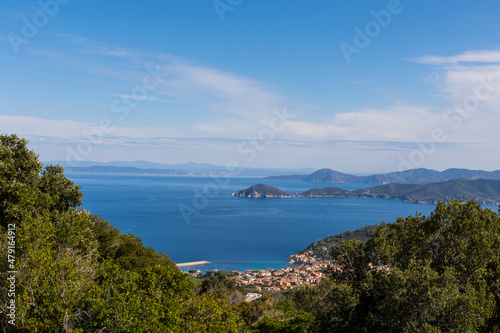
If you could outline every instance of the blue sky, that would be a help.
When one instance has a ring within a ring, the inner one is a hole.
[[[0,7],[0,100],[0,132],[17,134],[27,138],[42,160],[80,161],[147,160],[162,163],[196,162],[223,165],[234,162],[245,167],[327,167],[346,172],[386,172],[419,167],[441,170],[452,167],[492,170],[500,169],[500,137],[498,133],[500,99],[500,3],[493,0],[477,2],[461,0],[433,1],[305,1],[224,0],[208,1],[130,1],[25,0],[1,2]]]

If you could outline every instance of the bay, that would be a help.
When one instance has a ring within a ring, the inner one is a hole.
[[[208,269],[229,270],[263,269],[268,268],[278,269],[289,266],[287,257],[306,247],[313,242],[344,231],[382,222],[394,222],[397,217],[406,217],[420,211],[427,216],[436,205],[411,204],[389,199],[342,198],[310,198],[254,199],[234,197],[230,194],[258,183],[265,183],[291,193],[300,192],[313,188],[337,186],[349,190],[368,187],[366,184],[344,184],[273,181],[260,178],[215,177],[163,175],[99,174],[72,174],[67,176],[82,186],[84,209],[97,214],[125,233],[131,233],[142,239],[145,246],[149,246],[170,256],[175,262],[210,261],[210,265],[195,267],[203,271]]]

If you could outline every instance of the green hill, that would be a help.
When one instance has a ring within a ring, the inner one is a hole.
[[[240,197],[257,198],[282,198],[291,197],[292,195],[274,187],[269,186],[265,184],[257,184],[248,188],[232,194],[234,196]]]
[[[370,188],[351,191],[349,196],[356,197],[363,197],[384,198],[399,199],[411,203],[418,203],[437,204],[440,200],[445,201],[452,199],[465,200],[463,201],[472,200],[486,204],[500,204],[500,180],[493,180],[479,179],[475,180],[465,179],[457,179],[448,181],[426,184],[422,185],[418,184],[389,184]]]
[[[314,255],[322,259],[326,259],[330,258],[329,251],[331,247],[339,244],[341,240],[348,241],[354,239],[365,242],[369,239],[371,235],[380,225],[372,225],[359,228],[353,231],[346,231],[336,235],[329,236],[321,240],[315,242],[311,244],[306,248],[298,253],[300,254],[309,251],[313,251]]]
[[[168,256],[143,245],[140,239],[130,234],[123,234],[103,219],[81,208],[83,194],[78,186],[65,176],[62,166],[43,166],[35,153],[27,148],[28,142],[15,136],[0,135],[0,248],[4,259],[0,263],[0,293],[2,300],[0,307],[0,326],[3,332],[207,332],[236,332],[245,327],[238,312],[224,300],[205,295],[195,295],[194,288],[187,275],[180,271]]]
[[[387,184],[391,183],[408,184],[424,184],[434,182],[439,182],[462,178],[474,180],[477,179],[483,179],[500,180],[500,170],[490,172],[481,170],[458,169],[456,168],[448,169],[441,172],[434,170],[420,168],[396,172],[392,172],[384,174],[377,174],[365,176],[357,176],[343,173],[329,169],[322,169],[308,175],[295,175],[273,176],[266,177],[265,179],[277,180],[294,181],[321,182],[346,183],[375,184]]]
[[[465,179],[456,179],[447,181],[425,184],[400,184],[394,183],[367,188],[349,191],[337,187],[313,189],[304,192],[291,195],[276,188],[268,186],[264,184],[258,184],[234,194],[235,196],[253,198],[277,198],[300,197],[322,197],[343,198],[348,197],[371,198],[397,199],[410,203],[414,203],[437,204],[440,200],[445,201],[452,199],[465,200],[474,200],[483,204],[495,205],[500,204],[500,180],[495,180],[479,179],[475,180]]]
[[[259,299],[247,303],[235,283],[222,273],[213,274],[195,287],[167,256],[143,245],[140,239],[130,234],[123,234],[104,220],[81,208],[83,194],[78,186],[65,176],[61,166],[41,165],[36,154],[27,148],[27,141],[14,136],[0,135],[0,248],[4,257],[0,264],[0,325],[2,332],[204,332],[264,333],[277,332],[500,332],[500,215],[470,200],[465,203],[455,200],[439,203],[428,218],[420,214],[377,226],[371,226],[329,237],[307,248],[319,252],[329,247],[332,258],[338,266],[334,269],[315,273],[315,279],[324,277],[318,284],[297,286],[294,281],[280,281],[276,283],[293,289],[271,294],[264,292]],[[465,196],[492,197],[498,193],[498,182],[462,180],[431,185],[422,195],[423,188],[418,186],[409,187],[391,186],[374,190],[373,195],[404,192],[406,196],[423,197],[435,190],[446,195],[457,192]],[[291,195],[260,183],[244,195],[261,194],[275,196]],[[343,192],[336,188],[324,191],[324,195]]]
[[[350,195],[350,191],[337,187],[334,187],[330,188],[312,189],[299,194],[301,195],[299,196],[310,197],[347,197]]]

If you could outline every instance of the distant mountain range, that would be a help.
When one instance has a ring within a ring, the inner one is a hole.
[[[183,174],[188,175],[199,174],[198,172],[194,172],[175,170],[168,169],[146,168],[142,168],[119,166],[89,166],[87,167],[66,167],[64,168],[66,172],[81,173],[106,173],[129,174]]]
[[[441,172],[433,170],[421,168],[398,172],[394,172],[383,174],[378,174],[366,176],[358,176],[343,173],[329,169],[322,169],[307,175],[285,175],[264,177],[264,179],[294,181],[322,182],[343,183],[380,184],[398,183],[401,184],[423,184],[444,181],[461,178],[470,179],[481,179],[500,180],[500,170],[490,172],[480,170],[458,169],[454,168],[445,170]]]
[[[58,164],[64,167],[67,172],[102,173],[118,173],[159,174],[196,174],[201,175],[226,174],[228,169],[224,166],[202,163],[164,164],[146,161],[114,161],[105,163],[90,161],[82,161],[77,164],[73,163],[68,163],[64,161],[48,161],[43,164]],[[295,169],[279,168],[245,168],[241,167],[238,171],[233,173],[234,175],[249,176],[264,176],[303,173],[310,173],[316,169],[310,168],[299,168]]]
[[[495,205],[500,204],[500,180],[494,180],[480,179],[474,180],[461,178],[447,181],[424,184],[400,184],[394,183],[350,191],[337,187],[313,189],[300,193],[290,194],[273,187],[263,184],[258,184],[233,194],[233,196],[253,198],[277,198],[300,197],[322,197],[343,198],[348,197],[371,198],[397,199],[411,203],[417,203],[436,204],[441,200],[446,201],[451,199],[468,200],[474,200],[483,204],[488,204]]]
[[[490,172],[480,170],[458,169],[448,169],[442,172],[423,168],[383,174],[378,174],[361,176],[343,173],[330,169],[323,169],[315,171],[311,168],[288,169],[284,168],[242,168],[230,174],[237,176],[253,176],[273,180],[319,182],[342,183],[381,184],[397,183],[402,184],[424,184],[461,178],[470,179],[481,179],[500,180],[500,170]],[[146,161],[115,161],[106,163],[90,161],[82,161],[77,164],[60,161],[48,161],[43,164],[58,164],[64,167],[67,172],[98,173],[156,174],[222,175],[227,173],[227,168],[224,166],[202,163],[164,164]]]

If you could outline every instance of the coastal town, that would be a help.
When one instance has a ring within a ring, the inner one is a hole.
[[[236,274],[233,278],[236,284],[245,287],[252,287],[258,291],[276,292],[289,289],[297,288],[303,285],[315,285],[319,283],[324,276],[324,272],[328,267],[332,268],[332,262],[329,260],[320,260],[314,256],[313,251],[307,251],[306,253],[291,255],[289,263],[295,267],[288,267],[278,270],[269,269],[261,270],[247,270],[243,272],[235,271]]]
[[[289,289],[297,288],[303,285],[317,285],[325,275],[325,270],[336,271],[342,270],[339,266],[330,260],[326,260],[318,259],[311,250],[300,254],[291,255],[289,263],[295,265],[295,267],[288,267],[278,270],[266,269],[268,270],[247,270],[243,272],[233,271],[235,274],[233,277],[236,284],[245,287],[252,287],[258,291],[277,292]],[[380,271],[389,274],[391,268],[386,265],[374,265],[370,262],[368,265],[371,270]],[[327,251],[326,246],[321,249]]]
[[[316,257],[311,250],[300,254],[296,254],[289,257],[289,263],[294,266],[283,268],[278,270],[272,269],[237,271],[233,271],[230,277],[234,280],[236,285],[254,289],[259,292],[265,291],[270,292],[276,292],[299,287],[303,285],[317,285],[325,275],[326,268],[335,269],[336,266],[329,260],[322,260]]]

